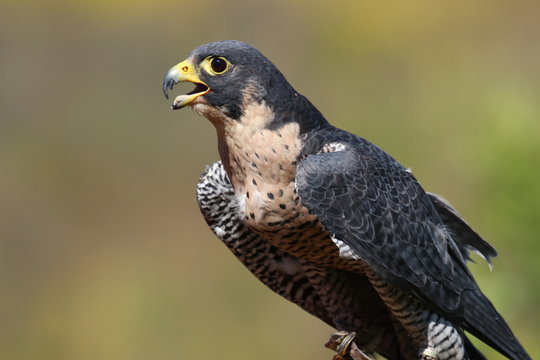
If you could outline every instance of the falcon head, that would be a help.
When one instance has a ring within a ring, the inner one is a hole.
[[[309,101],[295,91],[282,74],[266,57],[253,47],[241,41],[228,40],[201,45],[192,51],[185,60],[170,69],[166,74],[163,80],[163,91],[166,99],[176,83],[182,82],[192,82],[196,87],[186,94],[177,96],[170,108],[177,110],[189,105],[198,113],[208,118],[215,124],[227,120],[241,121],[247,112],[249,117],[254,113],[264,113],[265,119],[260,125],[277,128],[286,122],[293,121],[301,122],[302,117],[312,119],[314,113],[319,114]],[[308,117],[298,112],[307,113]]]

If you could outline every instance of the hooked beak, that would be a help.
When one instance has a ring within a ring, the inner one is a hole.
[[[164,77],[162,87],[164,95],[168,100],[169,96],[169,90],[173,89],[174,85],[180,82],[190,82],[196,85],[195,89],[184,95],[180,95],[176,97],[171,107],[174,110],[180,109],[193,102],[197,98],[208,93],[211,89],[204,83],[200,79],[193,65],[190,60],[186,60],[171,68]]]

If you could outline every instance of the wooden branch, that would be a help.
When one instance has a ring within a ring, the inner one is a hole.
[[[324,346],[328,348],[337,352],[333,359],[334,360],[373,360],[369,356],[360,350],[354,341],[356,337],[356,333],[350,332],[341,331],[336,333],[332,334],[329,340]]]

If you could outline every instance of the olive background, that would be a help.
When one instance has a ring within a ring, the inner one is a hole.
[[[446,196],[477,231],[499,250],[492,273],[480,257],[471,267],[480,284],[534,358],[540,357],[540,261],[540,26],[538,1],[473,1],[277,1],[67,0],[8,0],[0,3],[0,358],[17,360],[276,359],[330,359],[333,354],[322,346],[333,330],[268,290],[251,275],[208,230],[197,208],[194,186],[205,165],[217,160],[215,133],[210,123],[188,109],[172,112],[161,93],[161,80],[166,71],[201,43],[235,38],[253,44],[275,63],[298,91],[306,95],[334,125],[361,135],[385,149],[414,172],[426,189]],[[192,89],[186,83],[173,90],[173,96]],[[504,358],[483,346],[489,359]]]

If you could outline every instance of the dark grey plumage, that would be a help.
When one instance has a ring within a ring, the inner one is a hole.
[[[206,168],[197,185],[197,199],[202,213],[211,230],[253,274],[273,291],[294,303],[331,326],[358,334],[358,346],[367,353],[376,352],[390,359],[411,358],[416,355],[415,349],[408,343],[404,330],[399,324],[393,324],[384,307],[366,279],[349,272],[337,269],[323,269],[303,261],[278,249],[246,226],[237,212],[238,206],[234,191],[221,162],[217,162]],[[340,294],[332,297],[331,303],[324,304],[319,292]],[[316,278],[316,287],[308,278],[308,272],[312,280]]]
[[[367,263],[372,272],[397,288],[419,300],[423,300],[458,326],[468,331],[510,358],[527,358],[520,344],[490,302],[481,292],[466,265],[461,250],[445,227],[430,198],[410,173],[386,153],[364,139],[335,128],[331,128],[306,135],[304,151],[313,155],[307,157],[299,164],[296,177],[296,185],[302,203],[315,214],[332,236],[344,242],[363,261]],[[317,154],[327,143],[336,141],[343,145],[343,151]]]
[[[242,42],[226,41],[203,45],[192,52],[186,60],[170,70],[165,77],[163,85],[166,95],[174,83],[187,80],[197,85],[194,91],[176,98],[172,108],[176,109],[189,105],[198,113],[208,118],[217,129],[219,150],[223,165],[215,164],[203,175],[198,187],[198,197],[202,212],[211,228],[255,275],[273,290],[338,329],[358,332],[357,343],[367,353],[377,352],[391,359],[484,359],[464,335],[463,330],[468,331],[513,360],[530,359],[502,318],[479,289],[466,265],[471,250],[477,251],[488,260],[496,254],[495,250],[465,223],[453,208],[438,196],[424,192],[412,174],[390,156],[367,140],[331,126],[310,102],[291,87],[277,68],[257,50]]]

